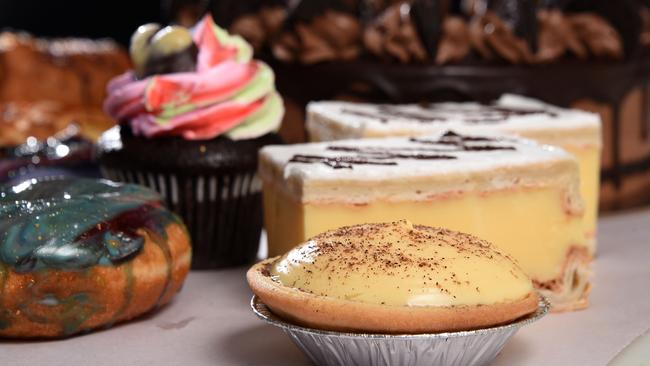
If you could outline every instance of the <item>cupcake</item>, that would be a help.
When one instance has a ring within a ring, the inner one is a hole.
[[[104,105],[105,111],[118,121],[120,125],[104,133],[98,144],[98,158],[103,176],[113,180],[138,183],[156,189],[165,199],[166,205],[184,219],[192,238],[194,257],[192,265],[195,269],[215,268],[245,263],[254,259],[258,249],[262,223],[260,184],[256,176],[257,152],[262,146],[281,142],[277,132],[284,113],[283,103],[275,89],[273,72],[265,63],[252,60],[252,48],[240,37],[230,35],[215,24],[210,16],[206,16],[191,30],[176,26],[161,27],[155,23],[139,27],[132,37],[130,52],[135,69],[113,79],[108,86],[108,96]]]

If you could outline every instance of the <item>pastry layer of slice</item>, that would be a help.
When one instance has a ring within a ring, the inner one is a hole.
[[[585,307],[589,287],[588,274],[591,257],[589,247],[582,230],[583,204],[578,192],[578,170],[575,158],[561,149],[537,144],[529,140],[486,133],[478,134],[456,130],[423,137],[350,140],[334,142],[264,147],[260,153],[260,174],[264,187],[265,224],[268,235],[270,257],[282,254],[308,238],[325,231],[349,225],[407,219],[416,224],[447,228],[473,234],[491,242],[513,256],[558,310]]]
[[[599,115],[578,110],[558,108],[533,99],[514,95],[504,95],[492,105],[484,105],[476,103],[443,103],[424,105],[386,105],[364,104],[331,101],[310,103],[308,109],[307,128],[312,141],[325,141],[360,138],[399,136],[419,136],[459,127],[508,133],[536,140],[541,143],[559,146],[576,156],[579,161],[581,183],[580,190],[585,201],[585,233],[593,243],[595,236],[598,206],[598,202],[601,143],[601,121]]]
[[[468,330],[506,323],[537,310],[538,299],[531,281],[513,259],[485,241],[469,235],[448,230],[415,225],[403,220],[398,222],[344,227],[318,235],[282,256],[265,261],[252,267],[247,276],[251,288],[274,312],[293,322],[321,329],[391,333],[417,333]]]

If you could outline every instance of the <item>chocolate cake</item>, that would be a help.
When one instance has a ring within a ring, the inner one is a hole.
[[[278,88],[285,97],[287,113],[281,132],[286,141],[297,142],[305,139],[303,125],[305,104],[311,100],[340,99],[383,103],[455,101],[473,100],[488,103],[505,93],[523,94],[563,107],[574,107],[600,113],[604,122],[601,207],[605,209],[625,207],[650,201],[650,94],[650,4],[647,0],[597,1],[575,0],[484,0],[466,1],[454,0],[291,2],[282,31],[256,52],[269,60],[278,75]],[[333,45],[328,39],[335,39],[346,42]],[[353,29],[361,29],[361,37],[356,37]],[[232,14],[233,22],[241,17]]]

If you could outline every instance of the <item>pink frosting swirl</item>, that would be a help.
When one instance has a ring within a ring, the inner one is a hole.
[[[107,86],[108,96],[104,104],[104,110],[118,121],[129,123],[134,134],[148,137],[165,136],[181,136],[186,139],[210,139],[225,133],[242,124],[255,125],[256,134],[260,135],[278,128],[283,110],[277,107],[279,98],[275,90],[273,74],[266,64],[250,60],[251,49],[241,38],[231,36],[216,26],[210,16],[206,16],[197,26],[192,38],[198,47],[196,72],[182,72],[151,76],[140,80],[130,71],[113,79]]]

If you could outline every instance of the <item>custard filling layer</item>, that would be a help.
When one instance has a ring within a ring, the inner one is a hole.
[[[495,304],[519,300],[530,294],[533,289],[532,282],[512,259],[483,240],[442,229],[437,229],[414,226],[407,220],[394,223],[351,228],[335,234],[321,235],[289,252],[274,263],[270,270],[272,278],[286,286],[296,288],[313,294],[352,301],[393,306],[446,306]]]
[[[596,235],[596,231],[600,184],[600,148],[595,146],[589,147],[584,147],[566,144],[561,147],[576,157],[579,163],[580,183],[580,192],[584,201],[585,210],[583,218],[586,236],[593,242]]]
[[[546,282],[562,277],[566,255],[571,247],[586,247],[581,216],[569,214],[565,208],[565,193],[561,188],[549,187],[514,189],[482,193],[478,192],[459,193],[426,201],[407,201],[399,202],[375,201],[362,205],[354,205],[343,203],[299,203],[269,183],[265,183],[264,191],[265,221],[268,237],[270,256],[281,255],[314,235],[343,226],[375,222],[386,222],[407,219],[415,224],[446,228],[472,234],[492,243],[516,259],[523,270],[536,282]]]

